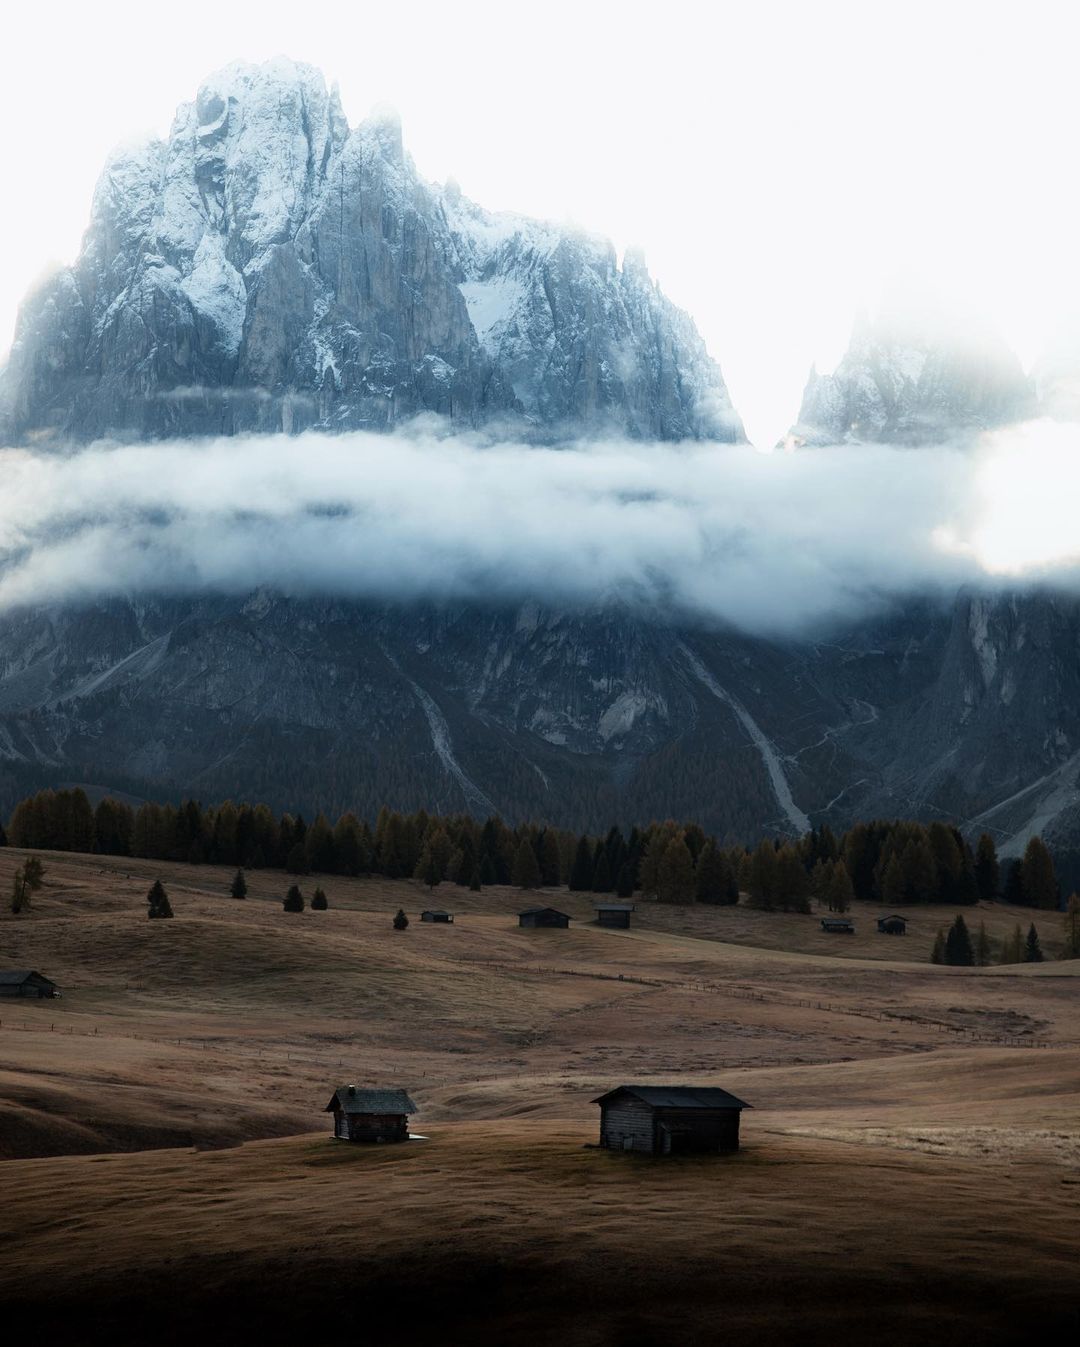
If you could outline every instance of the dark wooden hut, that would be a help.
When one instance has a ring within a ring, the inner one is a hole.
[[[595,903],[594,908],[596,915],[596,924],[604,927],[628,929],[631,923],[631,914],[635,909],[635,905],[630,903]]]
[[[550,907],[534,907],[519,913],[519,926],[527,928],[555,928],[564,929],[568,928],[570,921],[569,915]]]
[[[851,919],[840,917],[826,917],[821,919],[821,928],[828,933],[840,933],[851,934],[855,933],[855,926]]]
[[[729,1152],[739,1150],[740,1111],[751,1106],[723,1089],[712,1087],[623,1085],[593,1100],[601,1108],[600,1147],[656,1155]]]
[[[879,933],[894,935],[906,935],[907,920],[902,916],[895,914],[877,919],[877,928]]]
[[[55,998],[61,995],[59,988],[54,982],[34,970],[0,970],[0,996],[31,999],[44,998]]]
[[[454,920],[453,914],[443,910],[426,910],[421,913],[421,921],[430,923],[453,924]]]
[[[408,1140],[408,1114],[418,1111],[405,1090],[398,1088],[364,1088],[350,1085],[341,1087],[336,1090],[325,1110],[334,1114],[334,1137],[359,1142],[403,1142]]]

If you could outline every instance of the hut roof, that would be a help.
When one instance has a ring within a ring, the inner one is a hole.
[[[620,1094],[630,1094],[652,1107],[659,1108],[698,1109],[742,1109],[754,1107],[721,1088],[715,1087],[622,1085],[591,1101],[600,1104]]]
[[[600,902],[592,904],[595,911],[629,912],[635,911],[635,905],[632,903],[620,903]]]
[[[0,984],[7,985],[20,985],[32,978],[37,978],[52,985],[52,981],[34,970],[0,970]]]
[[[427,909],[422,912],[421,916],[450,916],[451,914],[447,910],[439,909]]]
[[[396,1088],[366,1088],[354,1086],[342,1086],[337,1089],[324,1111],[333,1111],[340,1109],[345,1113],[405,1114],[417,1112],[417,1108],[404,1089]]]
[[[549,906],[534,906],[526,909],[519,913],[519,916],[523,916],[548,912],[556,913],[555,914],[569,919],[569,915]]]
[[[905,916],[893,913],[887,916],[879,917],[878,921],[900,921],[906,923],[907,919]]]

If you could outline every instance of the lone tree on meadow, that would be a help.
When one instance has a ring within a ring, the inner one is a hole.
[[[1036,927],[1032,922],[1027,933],[1024,949],[1024,961],[1036,963],[1044,961],[1044,957]]]
[[[16,870],[13,881],[11,908],[13,914],[18,915],[28,910],[31,904],[32,894],[42,887],[45,870],[40,858],[32,856],[27,858],[22,867]]]
[[[328,902],[327,897],[324,891],[321,887],[317,887],[314,892],[311,902],[311,909],[323,911],[328,909]]]
[[[147,894],[147,913],[148,919],[163,919],[172,918],[174,914],[166,891],[160,879],[156,879]]]
[[[409,920],[403,909],[399,909],[393,920],[393,928],[398,931],[403,931],[408,928]]]
[[[230,894],[235,899],[244,899],[247,895],[247,887],[245,875],[242,869],[238,869],[230,885]]]
[[[945,939],[944,961],[948,966],[972,966],[975,962],[970,933],[962,915],[958,913]]]
[[[283,909],[287,912],[295,913],[304,911],[305,904],[303,896],[299,887],[294,884],[288,889],[287,894],[283,902]]]
[[[944,928],[940,928],[936,935],[931,954],[931,964],[943,965],[946,961],[945,957],[946,939]]]

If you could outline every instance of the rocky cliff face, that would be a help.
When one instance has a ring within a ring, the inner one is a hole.
[[[543,438],[611,430],[640,437],[743,439],[722,378],[689,320],[659,295],[638,259],[620,268],[609,243],[524,219],[486,214],[452,190],[436,190],[421,180],[405,151],[395,117],[380,113],[350,131],[337,95],[312,68],[279,60],[260,66],[232,65],[205,82],[193,103],[180,107],[168,138],[117,153],[101,176],[82,253],[73,267],[55,276],[24,305],[9,365],[0,379],[0,435],[10,443],[200,434],[387,427],[420,411],[437,412],[466,427],[498,418]]]
[[[959,440],[983,430],[1022,420],[1034,412],[1034,393],[1015,355],[992,333],[975,325],[947,325],[919,314],[887,312],[874,320],[863,316],[857,321],[848,350],[833,374],[821,375],[812,369],[797,422],[788,435],[790,447],[869,442],[921,446]]]

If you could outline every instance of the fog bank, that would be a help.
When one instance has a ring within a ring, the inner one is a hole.
[[[65,457],[0,449],[0,608],[141,593],[246,592],[263,585],[289,593],[396,599],[511,599],[530,595],[555,604],[586,604],[619,599],[724,621],[757,633],[803,635],[834,621],[854,619],[912,595],[948,594],[962,584],[1073,583],[1080,535],[1075,523],[1080,493],[1076,427],[1039,423],[990,437],[976,449],[903,450],[861,446],[765,455],[744,448],[607,443],[552,450],[447,437],[429,422],[396,434],[314,435],[92,447]]]

